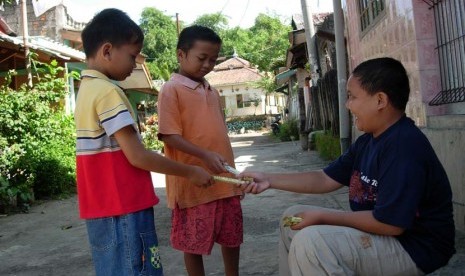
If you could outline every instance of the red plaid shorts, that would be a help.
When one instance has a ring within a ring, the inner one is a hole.
[[[180,209],[176,206],[172,213],[171,241],[172,247],[187,253],[202,255],[210,255],[214,242],[227,247],[239,247],[243,240],[243,219],[239,196],[238,196],[218,200],[189,208]]]

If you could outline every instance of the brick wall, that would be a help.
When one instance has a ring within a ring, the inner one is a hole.
[[[35,16],[31,0],[27,2],[27,7],[28,32],[30,36],[43,36],[48,37],[56,41],[63,42],[59,31],[64,28],[82,30],[85,25],[85,23],[74,21],[68,14],[66,8],[62,5],[57,6],[50,9],[38,17]],[[16,33],[21,36],[23,35],[21,15],[21,6],[13,1],[13,4],[5,4],[4,9],[1,13],[5,20]]]

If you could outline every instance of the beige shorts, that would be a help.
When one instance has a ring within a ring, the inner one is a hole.
[[[281,225],[280,229],[279,258],[279,270],[281,276],[288,275],[402,275],[425,275],[416,265],[397,239],[393,237],[370,234],[353,228],[340,226],[322,225],[309,226],[299,231],[295,231]],[[321,207],[299,205],[288,208],[282,216],[294,215],[305,210],[318,209],[325,209]],[[326,209],[334,211],[338,210]]]

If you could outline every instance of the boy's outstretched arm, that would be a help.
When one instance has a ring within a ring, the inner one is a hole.
[[[373,211],[369,210],[365,211],[348,211],[344,212],[324,210],[311,210],[293,215],[302,218],[302,222],[290,227],[294,230],[298,230],[311,225],[328,225],[345,226],[357,229],[362,231],[380,235],[396,236],[401,234],[405,231],[403,228],[381,222],[373,216]]]
[[[250,184],[245,184],[241,187],[245,192],[257,194],[262,192],[270,188],[299,193],[320,194],[334,191],[344,186],[335,181],[324,173],[322,170],[317,171],[298,173],[281,173],[277,174],[252,172],[244,172],[238,175],[237,178],[250,177],[254,178],[254,182]],[[312,225],[323,225],[321,224],[344,226],[355,228],[363,231],[381,235],[400,235],[405,229],[384,223],[375,218],[372,211],[345,212],[322,210],[312,210],[293,215],[304,219],[300,222],[290,228],[297,230]]]
[[[212,173],[217,174],[227,172],[223,165],[226,161],[223,156],[215,152],[204,149],[198,146],[193,144],[185,139],[181,135],[175,134],[168,135],[161,135],[163,142],[183,152],[196,157],[200,159]]]
[[[129,162],[134,166],[138,168],[159,173],[179,176],[189,178],[195,185],[207,187],[212,185],[214,183],[211,175],[207,171],[200,167],[187,165],[174,161],[152,151],[146,149],[140,140],[132,126],[127,126],[115,132],[114,135]]]
[[[318,194],[330,192],[341,188],[343,185],[335,181],[324,173],[324,172],[320,170],[316,171],[297,173],[268,173],[244,172],[238,175],[238,178],[249,177],[254,179],[253,183],[246,185],[242,187],[245,192],[258,194],[270,188],[293,192],[311,194]]]

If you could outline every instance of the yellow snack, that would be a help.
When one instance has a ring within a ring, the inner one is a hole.
[[[303,218],[291,216],[288,216],[283,218],[283,226],[288,227],[295,225],[301,222]]]
[[[228,183],[240,185],[245,184],[250,184],[251,182],[251,181],[244,179],[239,179],[227,177],[219,176],[213,176],[213,178],[215,181],[219,181]]]

